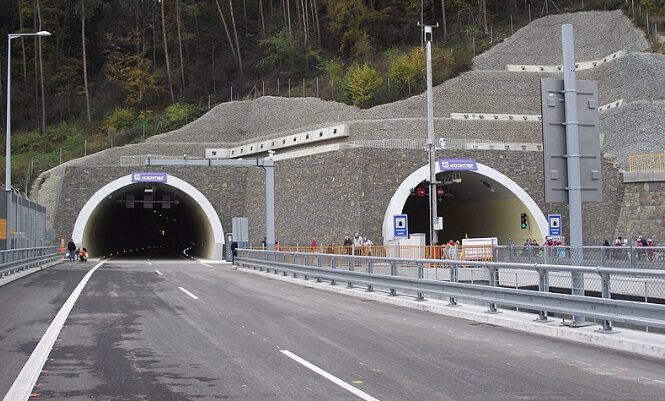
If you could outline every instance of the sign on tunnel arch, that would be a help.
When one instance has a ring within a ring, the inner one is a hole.
[[[475,159],[438,159],[439,166],[441,171],[476,171],[478,168]]]
[[[139,182],[160,183],[167,183],[167,173],[159,172],[135,172],[131,174],[132,182]]]

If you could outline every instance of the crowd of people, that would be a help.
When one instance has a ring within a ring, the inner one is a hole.
[[[635,249],[635,253],[638,260],[656,260],[655,243],[651,238],[646,238],[641,235],[636,238],[634,245],[632,244]],[[631,244],[628,238],[624,238],[620,236],[614,239],[614,244],[610,245],[609,241],[605,240],[603,246],[608,247],[612,247],[609,254],[611,258],[619,260],[625,259],[626,260],[631,258],[631,252],[624,249],[618,249],[621,248],[630,248]]]

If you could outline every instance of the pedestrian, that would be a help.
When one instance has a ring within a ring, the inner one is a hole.
[[[365,237],[363,241],[364,253],[367,256],[371,256],[372,253],[371,248],[374,245],[372,241],[367,237]]]
[[[311,243],[310,242],[310,247],[312,252],[316,252],[318,248],[318,243],[316,237],[313,237]]]
[[[70,239],[67,245],[67,259],[71,261],[75,261],[75,253],[77,248],[75,243],[73,239]]]
[[[84,247],[83,247],[79,255],[79,258],[80,262],[87,262],[88,258],[88,252],[86,248]]]
[[[232,259],[231,261],[234,266],[235,264],[235,260],[237,256],[238,241],[233,241],[231,244],[230,249],[231,247],[231,253]]]
[[[361,236],[360,237],[359,232],[355,232],[354,235],[353,241],[352,243],[355,250],[354,255],[359,255],[363,245],[363,240]]]
[[[651,239],[647,239],[647,250],[648,260],[652,261],[655,260],[655,253],[653,247],[655,247],[654,241]]]
[[[348,255],[352,254],[351,253],[351,249],[353,244],[353,242],[348,235],[348,234],[345,233],[345,235],[343,239],[344,253]]]
[[[262,244],[261,242],[262,246],[262,250],[266,250],[266,237],[263,237]]]

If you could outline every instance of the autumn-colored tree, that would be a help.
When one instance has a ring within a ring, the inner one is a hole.
[[[383,85],[383,80],[378,71],[367,63],[360,65],[354,65],[349,68],[345,77],[344,88],[352,104],[359,106],[365,106],[374,98],[378,90]]]

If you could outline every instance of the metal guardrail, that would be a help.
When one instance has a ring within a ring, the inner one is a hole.
[[[28,268],[37,266],[50,261],[56,260],[63,255],[58,246],[48,247],[28,248],[0,251],[0,278]]]
[[[236,261],[239,266],[286,274],[303,275],[305,279],[329,280],[333,284],[346,281],[349,286],[358,285],[367,286],[368,292],[380,287],[389,291],[390,295],[396,295],[398,291],[414,294],[416,299],[423,300],[425,294],[449,297],[451,305],[456,305],[458,298],[487,303],[489,313],[496,313],[498,305],[538,311],[538,320],[547,322],[549,313],[557,313],[565,315],[581,315],[589,318],[602,320],[602,331],[612,332],[612,321],[648,327],[665,328],[665,270],[608,268],[602,267],[461,261],[457,260],[384,258],[379,257],[312,253],[295,253],[239,249]],[[621,282],[631,283],[636,280],[646,282],[650,281],[662,286],[664,292],[657,297],[646,297],[644,302],[614,299],[618,293],[612,287]],[[570,276],[572,272],[584,274],[597,289],[585,289],[589,295],[582,296],[550,291],[550,279],[560,280],[565,275],[571,284]],[[513,288],[502,283],[502,277],[508,272],[527,273],[535,276],[525,286]],[[468,273],[479,270],[484,273],[484,279],[469,283]]]
[[[665,171],[665,154],[644,154],[642,155],[630,155],[628,160],[629,168],[629,172]]]

